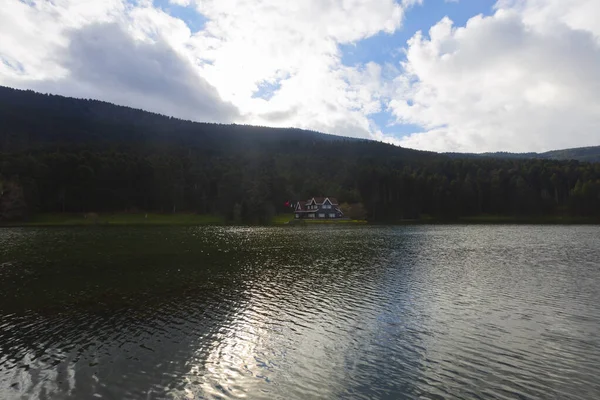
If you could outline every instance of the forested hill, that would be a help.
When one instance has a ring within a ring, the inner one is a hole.
[[[349,138],[292,128],[275,128],[241,125],[230,125],[193,122],[95,100],[78,99],[0,87],[0,117],[3,124],[0,128],[0,151],[7,153],[49,148],[71,150],[80,148],[109,149],[125,149],[139,153],[151,153],[180,148],[197,151],[205,154],[230,156],[241,153],[274,151],[288,153],[311,153],[318,150],[319,145],[327,146],[336,141],[336,157],[343,156],[370,155],[374,156],[399,157],[403,160],[429,159],[443,156],[436,153],[407,149],[378,142]]]
[[[568,161],[476,158],[455,158],[435,153],[412,150],[377,142],[339,137],[304,130],[196,123],[93,100],[74,99],[0,87],[0,220],[19,219],[38,212],[114,212],[136,210],[164,212],[185,211],[219,215],[233,222],[267,223],[275,213],[290,212],[284,203],[314,196],[334,196],[345,203],[350,216],[362,217],[363,210],[371,221],[393,222],[427,216],[444,219],[485,214],[515,216],[576,215],[600,218],[600,165]]]
[[[514,159],[538,159],[561,160],[576,160],[586,162],[600,162],[600,146],[589,146],[591,147],[569,148],[571,149],[556,150],[540,153],[533,152],[527,153],[494,152],[477,154],[473,153],[444,153],[451,158],[467,158],[484,157],[491,158]]]

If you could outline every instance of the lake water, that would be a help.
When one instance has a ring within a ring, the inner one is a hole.
[[[285,399],[600,399],[600,227],[510,226],[320,227],[274,228],[194,227],[122,228],[0,228],[0,399],[185,399],[216,398]]]

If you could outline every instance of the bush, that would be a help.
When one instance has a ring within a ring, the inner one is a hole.
[[[344,214],[344,216],[353,220],[362,220],[366,219],[367,215],[366,209],[362,203],[356,203],[352,204],[344,203],[340,205],[340,209]]]

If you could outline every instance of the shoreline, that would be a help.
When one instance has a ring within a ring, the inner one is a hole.
[[[26,220],[0,223],[0,227],[55,227],[102,226],[234,226],[239,224],[228,223],[221,217],[214,215],[204,215],[183,213],[179,214],[137,213],[85,214],[66,213],[68,214],[37,214]],[[428,218],[381,222],[371,222],[364,220],[303,220],[299,222],[290,218],[290,214],[282,214],[273,218],[272,223],[262,226],[298,226],[321,225],[362,225],[385,226],[436,225],[600,225],[600,219],[562,216],[527,217],[482,216],[468,217],[448,220],[444,219]]]

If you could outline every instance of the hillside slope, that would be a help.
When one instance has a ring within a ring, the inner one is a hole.
[[[103,148],[118,146],[141,152],[161,151],[166,148],[183,147],[204,153],[230,155],[240,153],[272,151],[309,154],[318,150],[318,143],[329,145],[334,142],[336,150],[331,157],[372,156],[396,157],[406,160],[428,159],[443,157],[435,153],[409,149],[378,142],[349,138],[292,128],[275,128],[241,125],[212,124],[187,121],[95,100],[78,99],[14,89],[0,86],[0,152],[16,152],[58,146],[64,148],[88,147]]]
[[[590,147],[585,147],[551,151],[539,154],[539,158],[545,159],[562,160],[575,160],[587,162],[600,162],[600,146],[592,146]]]
[[[542,153],[509,153],[505,152],[473,153],[445,153],[438,155],[432,152],[414,150],[361,139],[349,138],[292,128],[275,128],[239,125],[228,125],[192,122],[127,107],[119,106],[96,100],[77,99],[54,95],[47,95],[0,86],[0,117],[4,123],[0,130],[0,151],[7,152],[24,151],[51,145],[73,146],[82,145],[137,145],[139,150],[155,148],[162,146],[188,146],[206,151],[228,153],[254,151],[287,145],[289,150],[296,152],[305,148],[301,143],[332,142],[363,142],[362,150],[374,155],[396,156],[411,160],[449,157],[456,158],[487,157],[509,159],[534,159],[575,160],[600,163],[600,146],[556,150]]]
[[[584,147],[556,150],[540,153],[533,152],[525,153],[494,152],[482,153],[443,153],[452,158],[474,158],[481,157],[507,159],[535,159],[558,160],[575,160],[583,162],[600,162],[600,146],[592,146],[588,147]]]
[[[134,211],[212,214],[232,222],[261,223],[271,221],[274,215],[292,211],[285,204],[314,196],[332,196],[345,203],[363,203],[352,209],[367,211],[365,217],[377,222],[392,222],[430,217],[447,220],[477,216],[538,217],[571,215],[586,218],[600,218],[600,164],[544,159],[535,154],[521,155],[498,153],[492,155],[442,154],[413,150],[374,141],[346,138],[303,130],[199,123],[186,121],[98,101],[68,98],[0,87],[0,220],[21,219],[38,212],[95,213]],[[581,156],[579,149],[550,154],[552,158]],[[586,157],[595,157],[592,150]]]

